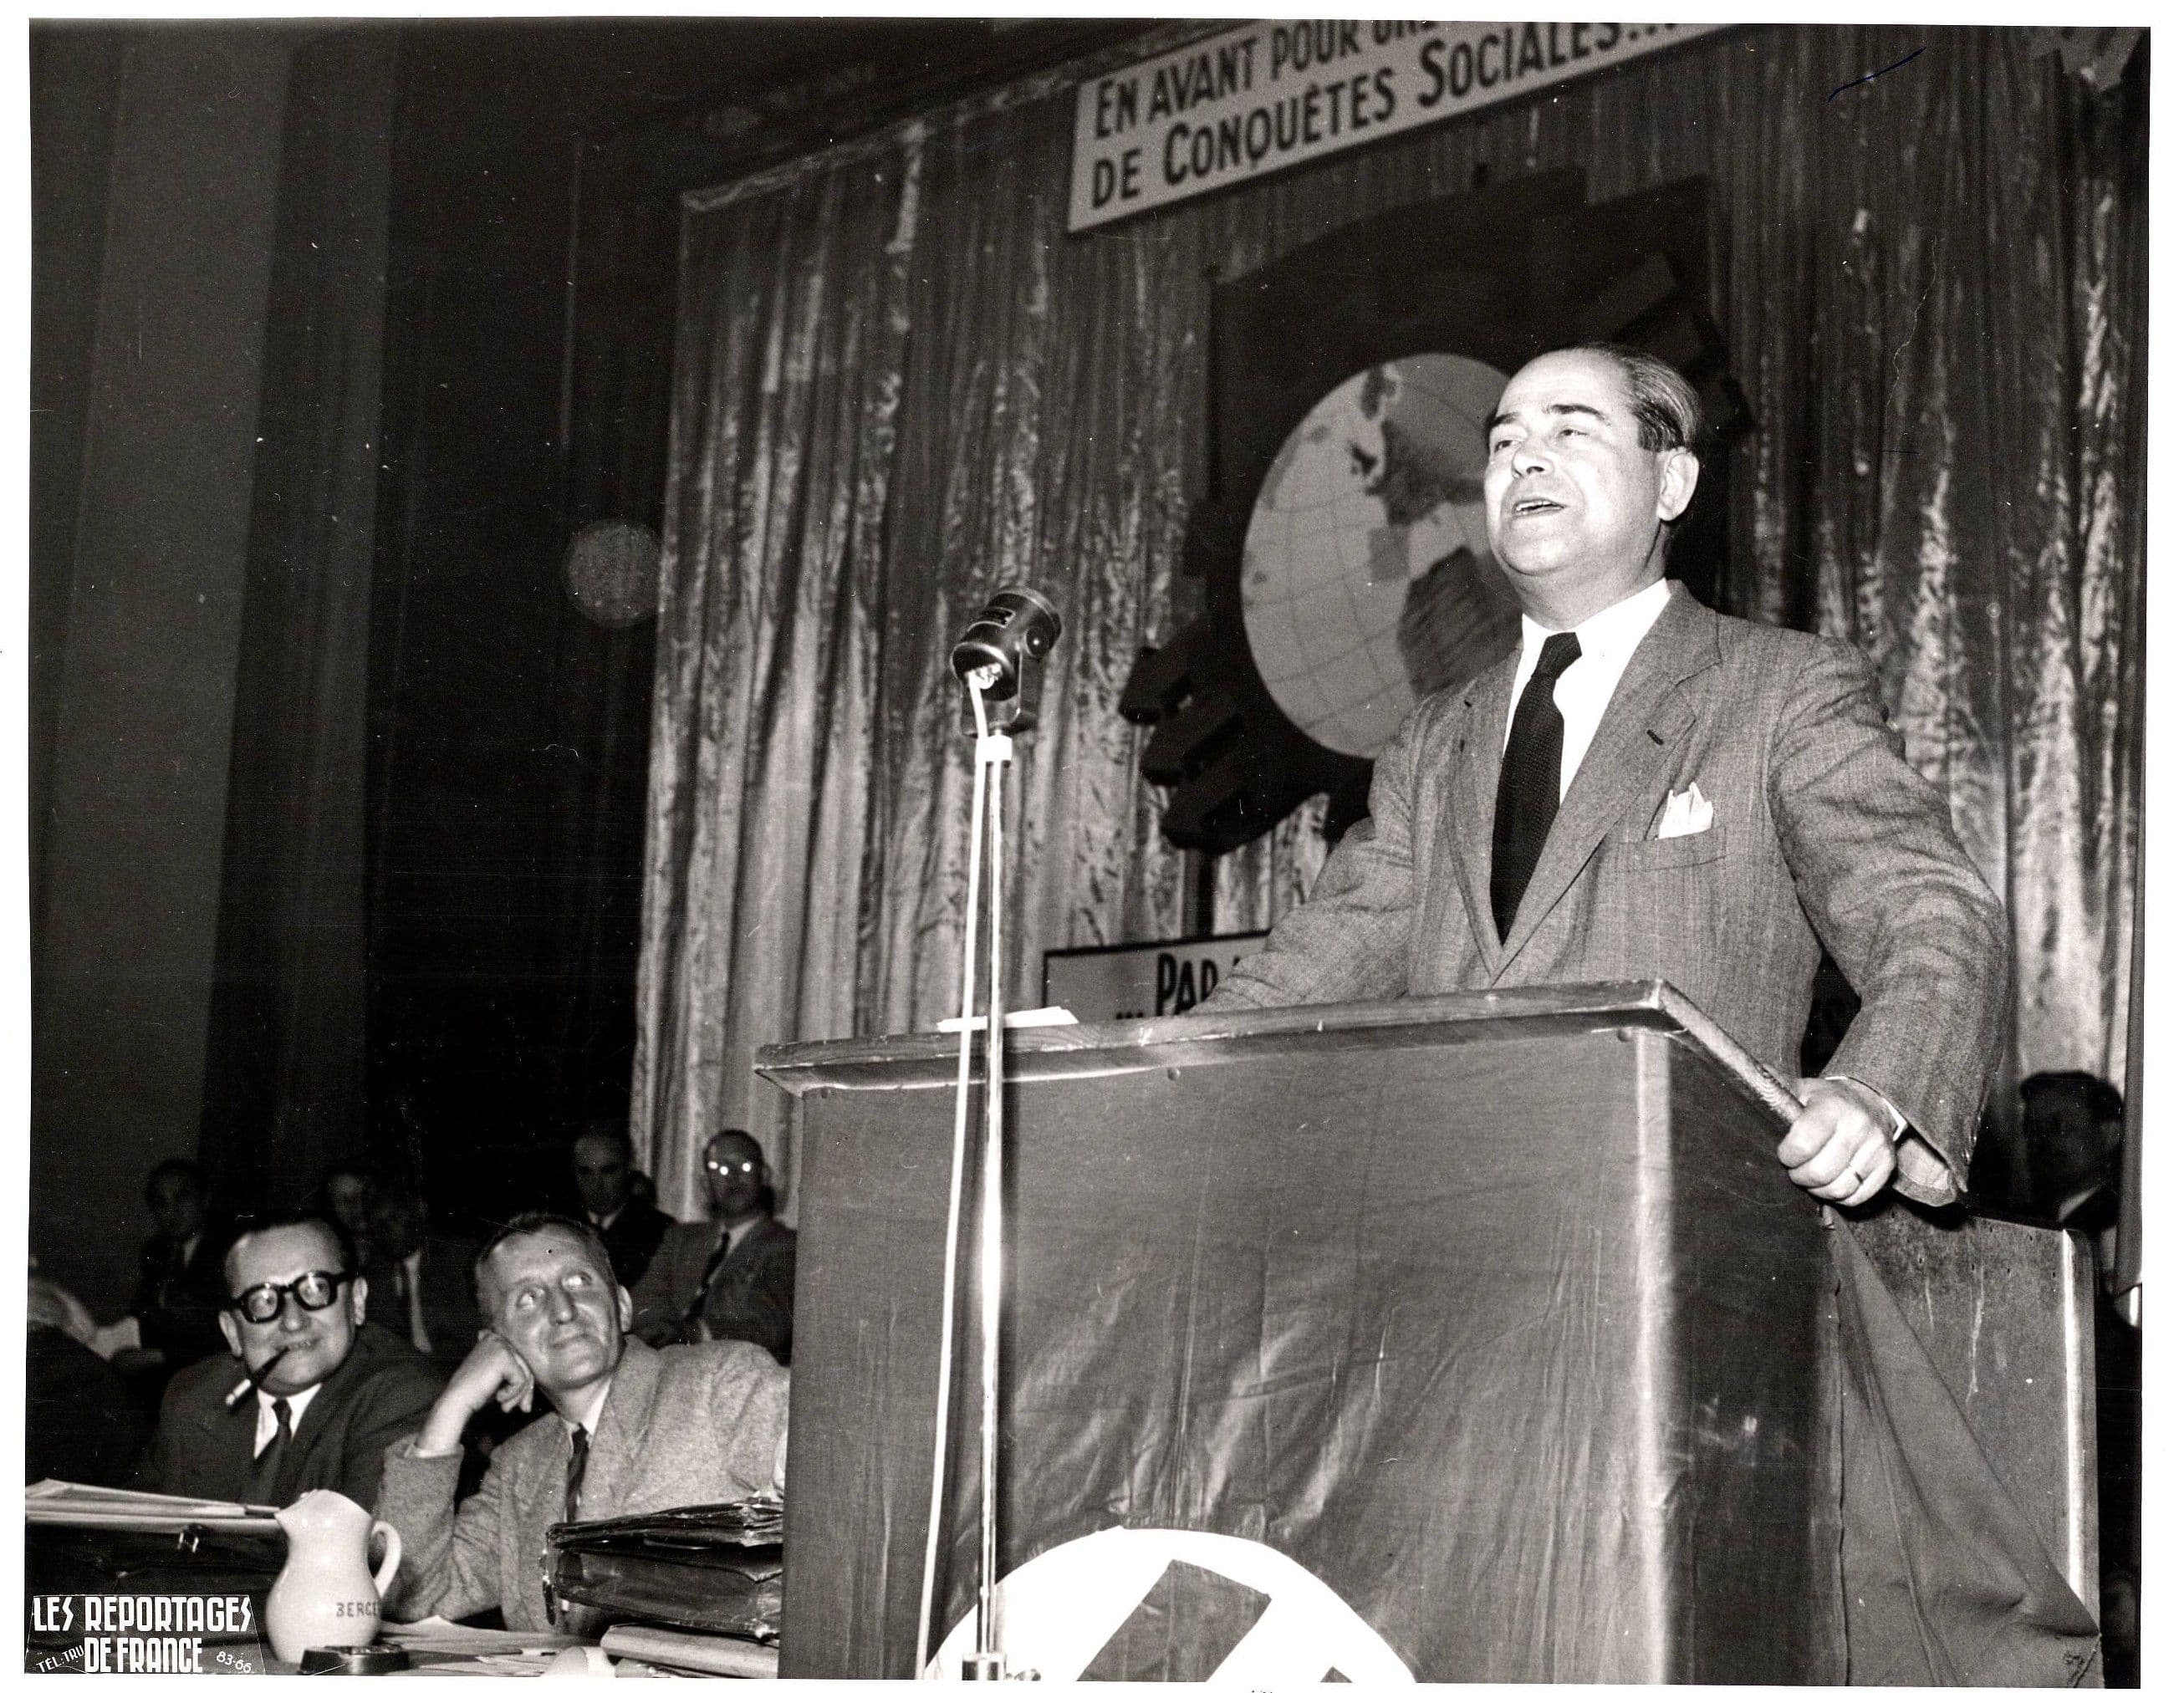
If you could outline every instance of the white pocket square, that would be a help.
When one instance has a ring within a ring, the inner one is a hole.
[[[1664,805],[1656,838],[1666,839],[1705,833],[1713,826],[1713,807],[1696,782],[1688,788],[1671,794]]]

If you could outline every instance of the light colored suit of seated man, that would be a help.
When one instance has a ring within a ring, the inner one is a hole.
[[[1674,369],[1630,348],[1588,347],[1545,354],[1516,373],[1488,424],[1482,494],[1491,548],[1524,613],[1520,648],[1472,682],[1424,699],[1376,761],[1368,818],[1348,831],[1311,894],[1200,1008],[1217,1011],[1556,983],[1665,978],[1763,1062],[1793,1077],[1823,945],[1864,1002],[1825,1076],[1799,1083],[1805,1107],[1777,1149],[1791,1179],[1821,1200],[1859,1205],[1890,1184],[1928,1204],[1962,1192],[1977,1110],[2001,1045],[2009,973],[2003,909],[1955,839],[1946,799],[1906,763],[1864,656],[1847,643],[1713,614],[1664,577],[1669,536],[1697,487],[1700,405]]]
[[[405,1555],[387,1608],[394,1618],[465,1617],[498,1606],[511,1629],[590,1632],[594,1619],[584,1609],[549,1611],[540,1568],[549,1527],[562,1520],[593,1519],[734,1500],[779,1486],[787,1423],[788,1373],[755,1345],[731,1341],[657,1351],[628,1334],[631,1296],[614,1281],[608,1250],[593,1229],[570,1219],[533,1213],[510,1223],[481,1255],[476,1277],[481,1312],[489,1327],[438,1397],[416,1439],[388,1450],[377,1512],[402,1534]],[[554,1414],[539,1418],[496,1449],[479,1492],[455,1506],[464,1429],[488,1402],[525,1411],[541,1395]]]

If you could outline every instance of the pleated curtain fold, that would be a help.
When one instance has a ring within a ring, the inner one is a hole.
[[[1947,792],[1965,845],[2009,905],[2018,935],[2015,1072],[2079,1066],[2123,1079],[2142,786],[2142,490],[2131,443],[2143,419],[2146,207],[2135,153],[2144,80],[2097,92],[2018,29],[1738,29],[1520,103],[1079,237],[1065,232],[1074,84],[1034,82],[691,203],[686,222],[656,694],[633,1123],[668,1203],[695,1215],[698,1146],[727,1124],[757,1133],[793,1195],[786,1104],[749,1072],[758,1044],[923,1027],[955,1009],[971,764],[945,661],[951,638],[997,582],[1034,582],[1060,603],[1067,631],[1048,676],[1048,718],[1011,776],[1011,1003],[1037,1000],[1043,950],[1178,933],[1184,883],[1116,701],[1139,646],[1168,634],[1185,514],[1204,482],[1209,286],[1360,218],[1531,170],[1583,166],[1596,200],[1700,174],[1713,184],[1713,303],[1755,425],[1729,456],[1731,550],[1721,609],[1853,638],[1878,661],[1912,760]],[[1216,920],[1222,931],[1264,925],[1306,889],[1325,854],[1311,807],[1218,866]]]

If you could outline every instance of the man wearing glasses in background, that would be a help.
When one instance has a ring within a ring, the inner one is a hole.
[[[320,1218],[298,1216],[248,1224],[228,1248],[224,1264],[228,1303],[217,1319],[232,1356],[207,1358],[178,1373],[168,1389],[138,1485],[172,1495],[284,1506],[314,1488],[338,1490],[369,1509],[375,1505],[385,1450],[419,1429],[441,1385],[427,1364],[398,1338],[364,1323],[367,1292],[334,1228]]]
[[[710,1222],[678,1224],[670,1230],[636,1289],[633,1332],[655,1345],[740,1339],[764,1347],[782,1364],[791,1361],[796,1234],[772,1217],[770,1173],[757,1141],[744,1132],[730,1129],[717,1133],[705,1145],[704,1166]]]

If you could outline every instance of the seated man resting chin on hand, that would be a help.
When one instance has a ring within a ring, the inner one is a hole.
[[[540,1573],[548,1528],[561,1520],[599,1518],[729,1501],[779,1486],[787,1424],[788,1373],[755,1345],[731,1341],[657,1351],[629,1334],[631,1295],[616,1282],[605,1244],[584,1223],[537,1212],[512,1221],[480,1253],[475,1281],[487,1332],[454,1373],[415,1440],[387,1451],[378,1513],[402,1534],[405,1556],[387,1608],[393,1618],[464,1617],[498,1606],[511,1629],[586,1632],[588,1615],[550,1607]],[[480,1491],[457,1508],[454,1503],[465,1428],[488,1402],[526,1410],[540,1396],[552,1411],[496,1449]]]

